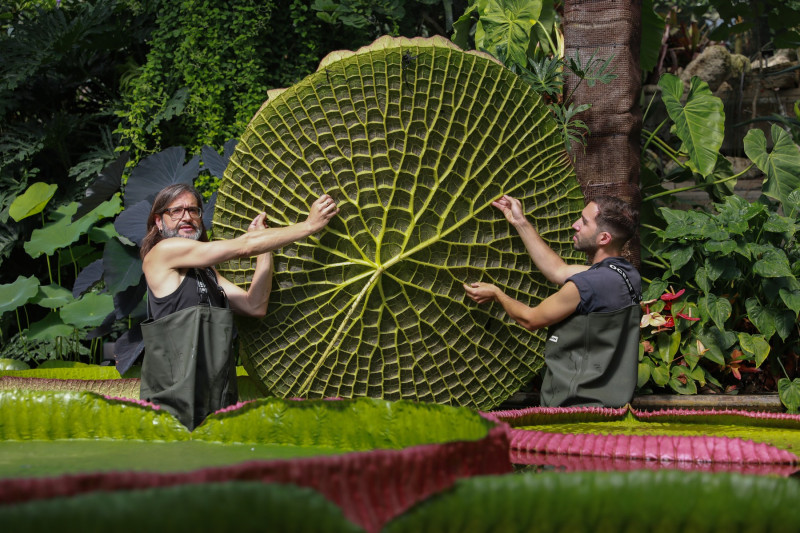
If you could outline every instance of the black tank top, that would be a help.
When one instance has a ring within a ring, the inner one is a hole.
[[[211,268],[206,269],[189,269],[180,285],[173,293],[160,298],[154,296],[148,288],[148,305],[150,317],[155,320],[187,308],[201,304],[201,298],[197,283],[198,277],[206,286],[208,293],[208,301],[211,306],[225,308],[227,304],[225,295],[217,282],[216,274]]]

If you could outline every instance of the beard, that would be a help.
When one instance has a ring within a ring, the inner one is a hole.
[[[194,229],[193,233],[185,234],[180,234],[180,225],[173,228],[164,227],[161,232],[163,238],[179,237],[183,238],[187,238],[193,240],[199,240],[202,233],[202,228],[194,224],[190,224]]]
[[[577,236],[574,243],[574,250],[584,252],[592,256],[598,249],[596,242],[598,232],[587,238],[581,238],[581,236]]]

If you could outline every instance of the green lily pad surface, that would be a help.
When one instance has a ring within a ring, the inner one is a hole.
[[[284,459],[340,453],[349,451],[319,446],[301,446],[250,444],[225,444],[195,441],[163,442],[100,439],[96,440],[73,439],[49,441],[0,441],[0,478],[47,476],[117,470],[159,472],[186,472],[201,468],[230,465],[246,461]]]

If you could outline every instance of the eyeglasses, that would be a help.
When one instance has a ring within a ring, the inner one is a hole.
[[[173,221],[177,221],[183,218],[185,213],[188,212],[189,216],[194,219],[200,219],[202,215],[202,208],[192,206],[190,207],[179,206],[165,209],[161,214],[168,214]]]

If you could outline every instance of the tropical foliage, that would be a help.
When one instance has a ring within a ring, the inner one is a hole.
[[[84,199],[58,208],[44,221],[44,211],[57,186],[38,182],[33,184],[11,204],[9,211],[14,221],[40,214],[44,227],[35,229],[23,247],[30,258],[46,263],[48,276],[46,285],[34,276],[20,276],[12,283],[0,285],[0,293],[8,296],[0,307],[0,314],[13,311],[16,316],[16,334],[9,333],[0,356],[35,362],[66,358],[99,361],[98,339],[115,332],[119,343],[115,351],[122,374],[143,350],[138,324],[145,316],[143,301],[145,286],[137,246],[146,233],[146,221],[153,198],[163,187],[175,183],[193,184],[201,175],[220,180],[235,142],[228,142],[222,155],[207,146],[187,163],[184,148],[174,147],[144,159],[133,169],[121,196],[122,176],[128,156],[123,155],[105,169],[88,188]],[[206,206],[204,223],[210,228],[213,199]],[[88,349],[80,341],[86,339],[92,340],[92,346]],[[39,319],[42,309],[48,314]],[[58,259],[51,263],[50,256]]]
[[[734,174],[731,163],[719,153],[725,127],[721,100],[711,94],[706,83],[694,77],[685,96],[682,82],[668,73],[658,84],[678,142],[671,145],[653,132],[647,132],[646,150],[653,146],[670,157],[672,164],[668,179],[695,181],[696,185],[680,189],[665,190],[666,182],[655,177],[654,171],[664,172],[653,152],[647,151],[643,173],[647,194],[642,240],[646,271],[654,276],[646,295],[646,314],[642,324],[645,336],[640,355],[639,387],[650,390],[649,383],[685,394],[697,393],[698,387],[710,384],[719,392],[736,392],[744,372],[758,372],[771,353],[771,370],[765,378],[774,391],[777,379],[787,379],[782,359],[797,353],[800,336],[797,325],[800,302],[797,231],[800,220],[800,154],[789,133],[774,125],[771,131],[772,146],[769,150],[762,130],[751,130],[744,139],[745,153],[765,176],[761,199],[752,203],[732,193],[732,185],[741,173]],[[682,190],[701,188],[717,199],[711,212],[663,207],[651,211],[656,203]],[[782,384],[782,397],[789,408],[797,409],[795,383]]]

